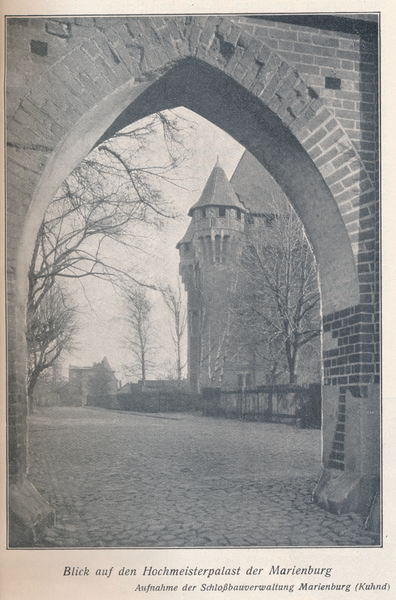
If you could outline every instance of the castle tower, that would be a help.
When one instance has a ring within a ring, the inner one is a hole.
[[[235,283],[236,273],[235,264],[240,258],[244,244],[244,234],[246,209],[235,193],[222,168],[218,159],[198,201],[191,208],[188,214],[192,219],[184,237],[177,245],[180,255],[180,272],[188,297],[188,378],[191,391],[198,392],[205,387],[220,385],[223,375],[226,346],[229,342],[230,329],[230,315],[228,305],[228,297]]]

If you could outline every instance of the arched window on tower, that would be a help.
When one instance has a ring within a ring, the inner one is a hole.
[[[219,207],[219,217],[225,217],[226,215],[226,208],[224,207]]]
[[[216,263],[220,263],[221,261],[221,237],[220,235],[216,235],[215,238],[215,261]]]
[[[207,257],[207,250],[205,242],[205,239],[202,237],[200,237],[199,240],[203,257],[204,262],[205,261]]]
[[[228,251],[229,253],[229,248],[230,236],[226,235],[223,237],[222,252],[222,262],[225,263],[227,259]]]
[[[210,264],[211,263],[213,263],[213,252],[212,241],[211,236],[206,236],[205,240],[208,254]]]

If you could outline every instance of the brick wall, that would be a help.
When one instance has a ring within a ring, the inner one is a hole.
[[[245,24],[249,32],[275,51],[277,55],[296,68],[308,86],[312,87],[343,128],[354,145],[371,179],[377,182],[378,174],[378,136],[377,103],[378,78],[377,74],[378,52],[377,40],[351,33],[321,29],[251,18],[237,20]],[[340,89],[329,89],[326,85],[326,78],[340,79]]]
[[[341,470],[345,470],[345,456],[344,451],[346,419],[349,411],[346,401],[347,390],[356,398],[368,398],[368,385],[380,384],[380,353],[379,324],[373,303],[348,308],[326,316],[323,320],[323,339],[324,344],[323,359],[324,381],[325,386],[339,386],[339,392],[336,427],[333,438],[330,455],[325,457],[326,466]]]
[[[295,134],[319,169],[335,198],[347,228],[355,254],[362,253],[359,262],[371,262],[370,253],[375,247],[375,187],[378,181],[377,64],[376,42],[351,33],[324,30],[253,18],[181,17],[177,18],[75,19],[71,18],[35,19],[13,19],[9,20],[8,53],[7,113],[12,117],[8,126],[9,166],[8,185],[29,202],[29,195],[55,146],[68,129],[105,94],[132,77],[144,77],[147,73],[188,55],[194,55],[223,70],[268,105]],[[340,80],[340,90],[326,88],[327,77]],[[10,219],[19,217],[11,213]]]
[[[323,111],[313,119],[303,133],[299,132],[298,137],[324,175],[343,216],[357,260],[360,286],[360,303],[376,303],[376,315],[379,311],[379,240],[378,197],[379,166],[378,141],[378,40],[368,35],[362,36],[357,34],[306,27],[279,22],[245,18],[238,21],[246,25],[249,32],[274,50],[282,58],[297,69],[306,83],[317,93],[328,112]],[[340,89],[329,89],[326,85],[326,78],[340,79]],[[356,161],[351,150],[345,143],[346,139],[350,140],[362,162],[363,168]]]
[[[342,385],[352,385],[372,383],[379,383],[379,324],[375,323],[374,306],[369,304],[349,308],[324,317],[323,335],[331,334],[333,342],[337,342],[335,347],[324,352],[324,368],[325,384]],[[330,343],[325,345],[328,347],[334,344]]]
[[[378,337],[365,341],[352,341],[357,334],[378,336],[379,318],[378,164],[377,43],[364,35],[254,18],[210,16],[189,17],[9,19],[7,66],[7,161],[7,239],[9,311],[8,335],[10,419],[9,440],[15,472],[26,469],[26,440],[24,310],[25,266],[29,258],[29,244],[46,201],[37,186],[57,172],[63,145],[69,134],[81,131],[81,120],[93,110],[114,91],[135,80],[136,85],[158,80],[173,67],[186,59],[198,59],[241,87],[251,101],[244,106],[254,120],[259,106],[268,122],[268,134],[275,126],[299,153],[295,173],[289,177],[291,189],[297,177],[310,181],[298,167],[299,161],[314,172],[323,186],[323,211],[335,200],[349,236],[359,279],[360,305],[345,301],[349,274],[356,278],[355,270],[342,272],[338,261],[329,256],[329,274],[321,279],[324,290],[333,268],[339,280],[338,289],[333,285],[334,304],[351,313],[340,318],[333,313],[324,317],[324,346],[326,365],[326,384],[341,389],[356,385],[370,385],[378,380],[378,351]],[[324,224],[313,213],[311,227],[318,223],[325,238],[324,225],[334,226],[330,233],[336,255],[338,243],[335,233],[344,231],[335,218]],[[374,332],[356,330],[372,324]],[[240,92],[232,86],[237,104]],[[257,159],[262,149],[259,144],[255,149]],[[340,89],[334,89],[335,80],[340,80]],[[282,157],[288,150],[288,144],[284,144]],[[326,298],[330,298],[331,290],[326,288]],[[234,117],[236,129],[240,119]]]

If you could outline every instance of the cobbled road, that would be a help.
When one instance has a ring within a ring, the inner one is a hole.
[[[355,514],[335,515],[327,512],[311,502],[312,492],[320,472],[320,431],[299,429],[285,424],[257,423],[209,418],[193,414],[144,414],[110,411],[92,408],[52,407],[38,409],[29,419],[29,479],[56,512],[56,525],[47,529],[41,547],[205,547],[370,546],[379,544],[378,535],[365,530],[362,518]]]

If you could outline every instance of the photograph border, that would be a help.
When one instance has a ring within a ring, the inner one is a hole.
[[[379,139],[380,183],[380,215],[383,211],[381,200],[382,174],[381,164],[383,148],[381,135],[382,131],[382,111],[381,107],[382,97],[381,91],[383,87],[381,75],[382,40],[381,36],[382,26],[382,10],[372,11],[368,10],[364,11],[354,10],[356,11],[332,11],[332,15],[351,15],[373,13],[377,14],[379,18],[378,42],[379,46],[379,80],[378,84],[379,116]],[[101,548],[95,547],[79,548],[47,548],[32,547],[10,548],[7,542],[8,550],[29,551],[33,550],[48,551],[56,550],[79,551],[89,550],[114,551],[118,550],[129,551],[168,551],[172,550],[179,551],[189,550],[199,552],[207,549],[191,547],[186,548],[174,547],[145,547]],[[212,12],[207,11],[198,13],[185,11],[177,12],[172,11],[168,13],[156,13],[161,16],[205,15],[234,16],[254,16],[261,14],[257,12],[240,13],[226,11]],[[56,14],[57,19],[63,16],[72,17],[92,17],[96,16],[105,17],[115,17],[132,16],[136,17],[155,16],[152,12],[133,13],[119,13],[115,14],[103,13],[89,13],[79,14],[73,13]],[[345,549],[364,550],[384,549],[384,542],[387,537],[387,526],[384,522],[384,510],[382,499],[380,513],[381,529],[380,546],[346,546]],[[383,462],[384,458],[383,421],[383,392],[381,386],[381,412],[380,423],[381,431],[380,442],[381,466],[380,471],[381,477],[380,482],[381,496],[383,496],[385,481]],[[310,551],[314,548],[334,551],[336,548],[329,546],[282,546],[280,550],[297,550],[302,549]],[[274,16],[281,15],[287,16],[292,15],[328,15],[328,13],[313,11],[302,12],[298,11],[277,12],[271,11]],[[47,13],[40,14],[13,14],[5,15],[6,18],[47,18],[55,15]],[[255,551],[273,549],[275,547],[250,547],[232,547],[228,549],[242,551],[250,549]],[[209,550],[220,550],[224,552],[224,547],[210,547]],[[380,252],[383,251],[382,235],[380,233]],[[384,347],[381,341],[381,356],[383,357]],[[7,506],[8,504],[8,486],[7,488]],[[8,514],[7,516],[7,531],[8,529]],[[380,288],[382,282],[380,274]],[[344,550],[340,546],[337,550]],[[7,430],[7,442],[8,440],[8,428]]]

